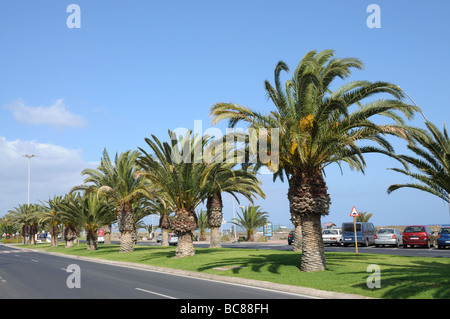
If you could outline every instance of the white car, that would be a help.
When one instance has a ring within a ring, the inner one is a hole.
[[[98,236],[97,242],[100,243],[104,243],[104,236]]]
[[[382,245],[393,245],[397,247],[399,247],[404,244],[403,243],[403,239],[402,235],[398,229],[394,228],[382,228],[377,231],[377,232],[375,236],[375,245],[376,247],[380,247]]]
[[[333,245],[333,244],[340,245],[342,244],[342,230],[340,229],[324,229],[322,233],[323,243]]]
[[[173,233],[169,233],[169,240],[168,238],[169,245],[174,245],[174,246],[178,244],[178,237],[177,235]]]

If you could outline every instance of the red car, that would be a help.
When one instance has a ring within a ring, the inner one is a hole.
[[[408,245],[412,247],[417,245],[418,246],[425,246],[429,248],[437,246],[435,242],[436,238],[434,233],[428,226],[422,225],[416,225],[412,226],[408,226],[404,229],[403,234],[403,246],[405,249]]]

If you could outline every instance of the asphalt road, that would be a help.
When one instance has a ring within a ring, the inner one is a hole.
[[[307,298],[306,296],[234,284],[177,275],[134,268],[112,265],[53,255],[27,250],[21,250],[8,246],[0,245],[0,298],[28,299],[75,299],[79,298],[88,299],[129,299],[227,299],[241,300],[246,299],[260,300],[265,299],[298,299]]]
[[[376,246],[362,247],[358,246],[358,252],[361,253],[382,254],[403,256],[420,257],[427,257],[450,258],[450,248],[440,249],[434,247],[429,249],[420,247],[407,248],[399,247],[401,248],[393,247],[374,247]],[[262,249],[279,250],[286,251],[293,251],[293,246],[287,244],[287,241],[281,241],[271,242],[269,241],[264,243],[252,242],[230,243],[222,243],[222,248]],[[355,246],[349,246],[345,247],[341,246],[335,246],[325,245],[325,252],[340,252],[355,253]],[[205,248],[209,247],[209,243],[194,243],[194,247],[200,247]],[[139,242],[140,245],[160,245],[154,242]],[[119,244],[119,242],[115,242],[114,243]]]

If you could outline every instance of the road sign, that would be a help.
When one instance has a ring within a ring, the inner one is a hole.
[[[359,214],[356,209],[354,205],[351,211],[350,216],[351,217],[359,217]]]
[[[273,226],[271,222],[267,222],[264,226],[263,228],[263,232],[265,237],[272,237],[273,233]]]
[[[351,211],[350,216],[353,217],[354,226],[355,248],[356,253],[358,253],[357,233],[356,228],[356,219],[359,215],[358,211],[356,210],[355,206],[353,206]]]

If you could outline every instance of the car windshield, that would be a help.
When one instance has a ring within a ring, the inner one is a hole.
[[[394,229],[381,229],[376,233],[381,234],[392,234],[394,233]]]
[[[439,232],[441,234],[450,234],[450,228],[441,228]]]
[[[338,230],[326,229],[327,230],[323,230],[323,234],[329,234],[334,235],[338,234]]]
[[[405,228],[404,232],[425,232],[425,228],[422,226],[410,226]]]
[[[343,231],[348,232],[354,232],[354,227],[353,223],[345,223],[347,224],[343,224]],[[356,232],[361,231],[361,224],[356,224]]]

